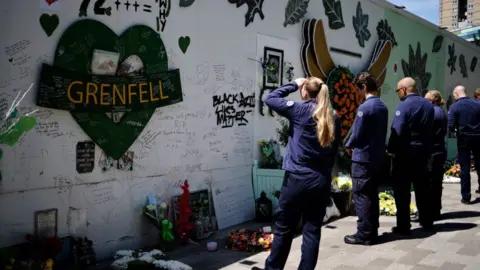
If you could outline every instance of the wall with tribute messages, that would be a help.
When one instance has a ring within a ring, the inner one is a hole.
[[[279,117],[261,102],[272,89],[299,76],[312,75],[320,77],[329,85],[332,99],[339,110],[350,104],[341,115],[345,135],[353,122],[359,100],[355,94],[342,95],[356,73],[367,70],[379,77],[385,88],[383,97],[392,113],[397,103],[393,84],[407,71],[425,81],[426,71],[414,68],[427,66],[427,72],[439,63],[444,66],[447,75],[448,46],[455,44],[455,54],[463,54],[469,76],[461,75],[467,70],[460,66],[443,81],[443,69],[430,71],[432,85],[446,91],[458,80],[472,88],[479,84],[472,58],[480,56],[479,50],[446,32],[383,1],[311,0],[206,0],[198,1],[142,0],[27,0],[5,2],[0,8],[0,71],[0,127],[2,132],[8,128],[8,108],[31,87],[17,109],[20,114],[31,113],[28,132],[17,132],[14,141],[0,135],[0,247],[22,242],[26,233],[33,233],[35,211],[57,209],[58,235],[74,234],[85,235],[94,242],[99,259],[111,256],[117,249],[142,247],[158,241],[158,232],[139,215],[150,191],[164,201],[181,193],[180,186],[187,178],[191,191],[210,190],[218,225],[221,229],[252,219],[255,211],[252,183],[252,166],[258,155],[258,140],[276,138]],[[433,51],[436,56],[422,62],[423,53]],[[402,74],[402,59],[408,62]],[[290,99],[299,100],[295,93]]]

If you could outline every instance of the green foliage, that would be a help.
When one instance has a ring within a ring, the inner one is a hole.
[[[435,37],[433,44],[432,52],[434,53],[439,52],[442,46],[444,39],[445,38],[441,35],[439,35]]]
[[[389,25],[387,20],[380,20],[377,26],[377,30],[378,38],[379,40],[388,41],[388,40],[391,41],[393,46],[397,46],[398,44],[395,37],[394,33]]]
[[[323,0],[323,4],[325,12],[325,14],[328,18],[328,20],[329,28],[335,30],[345,27],[342,10],[341,3],[339,0]]]
[[[310,0],[289,0],[286,6],[285,11],[285,20],[283,24],[284,28],[285,27],[289,24],[295,24],[299,22],[305,16],[307,12],[308,6]]]
[[[468,73],[466,61],[465,57],[462,53],[459,58],[459,63],[460,71],[464,79],[468,77]]]
[[[281,119],[279,120],[281,127],[276,129],[277,137],[278,141],[282,147],[286,147],[288,143],[289,133],[289,121],[286,119]]]
[[[363,11],[361,7],[361,3],[359,2],[358,1],[356,12],[356,16],[353,16],[353,25],[356,35],[355,35],[357,39],[359,44],[361,47],[365,47],[365,42],[369,40],[371,36],[371,34],[368,28],[369,19],[369,15],[363,14]]]
[[[261,150],[261,155],[259,164],[260,168],[273,169],[277,169],[281,168],[281,166],[280,162],[275,159],[275,156],[272,143],[268,141],[262,140],[259,141],[260,152]]]

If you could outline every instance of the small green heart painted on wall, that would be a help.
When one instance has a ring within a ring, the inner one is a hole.
[[[186,37],[180,37],[178,41],[179,46],[182,52],[185,54],[190,44],[190,37],[188,36],[184,36]]]
[[[49,37],[51,36],[58,26],[59,24],[59,18],[56,14],[50,15],[46,14],[42,14],[39,20],[40,24],[42,28]]]

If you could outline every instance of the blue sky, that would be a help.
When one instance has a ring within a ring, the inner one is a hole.
[[[439,24],[439,0],[387,0],[390,2],[400,6],[405,6],[408,11],[431,22],[435,24]]]

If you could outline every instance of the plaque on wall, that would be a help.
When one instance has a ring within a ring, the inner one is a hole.
[[[81,174],[84,173],[90,173],[92,172],[94,168],[95,158],[95,143],[91,141],[84,141],[82,142],[78,142],[76,146],[76,168],[77,172]]]
[[[49,210],[36,211],[35,214],[35,235],[38,237],[53,237],[57,236],[58,213],[58,209],[47,209]]]

